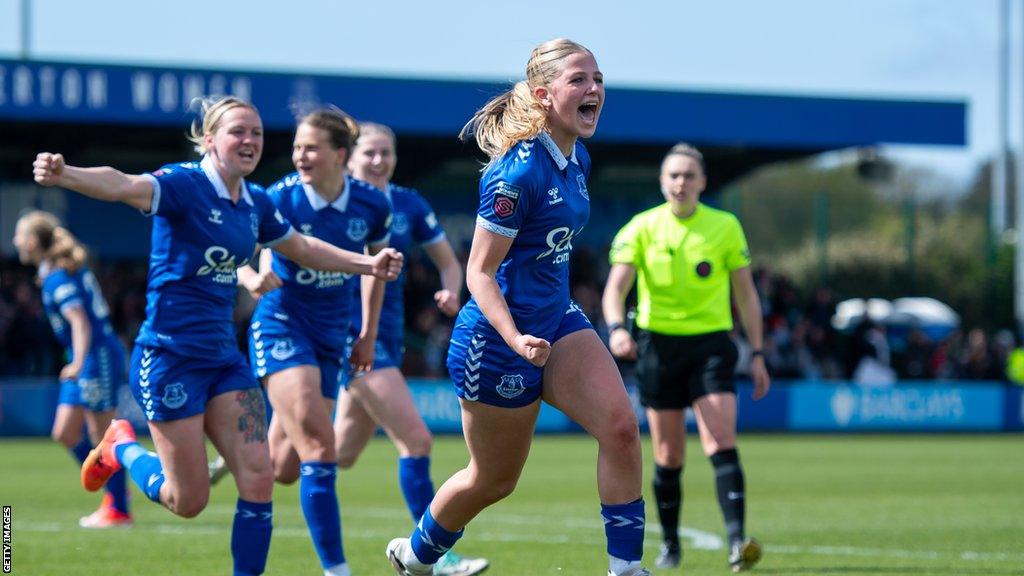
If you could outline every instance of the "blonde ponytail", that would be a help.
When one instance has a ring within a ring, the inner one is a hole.
[[[74,274],[85,265],[88,254],[84,247],[71,232],[62,226],[58,226],[53,231],[53,239],[51,247],[47,250],[46,257],[54,266],[66,270],[69,274]]]
[[[34,210],[25,214],[19,219],[19,223],[24,225],[27,233],[35,237],[43,254],[42,259],[55,267],[61,268],[70,273],[75,273],[85,265],[88,257],[88,252],[78,239],[68,230],[61,225],[59,220],[54,214],[39,210]]]
[[[533,93],[534,88],[548,86],[562,72],[563,62],[570,55],[582,52],[590,54],[589,50],[579,44],[564,38],[559,38],[542,43],[534,49],[527,64],[527,79],[516,83],[513,88],[491,99],[468,121],[459,134],[460,139],[465,140],[473,136],[481,150],[493,161],[503,155],[519,141],[532,138],[547,127],[547,111]]]

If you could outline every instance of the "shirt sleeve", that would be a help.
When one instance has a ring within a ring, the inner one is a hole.
[[[268,195],[263,191],[249,190],[255,204],[254,208],[258,210],[260,220],[257,241],[264,247],[271,247],[287,238],[294,230]]]
[[[529,201],[533,186],[528,176],[529,171],[521,169],[509,172],[499,169],[487,171],[480,182],[480,203],[477,216],[477,225],[491,232],[511,238],[515,238],[524,222],[524,218],[529,209]]]
[[[441,227],[435,214],[425,199],[420,196],[415,197],[416,203],[415,213],[412,215],[411,230],[412,238],[417,244],[424,245],[432,244],[444,238],[445,234],[443,228]]]
[[[751,259],[747,242],[745,235],[739,222],[734,216],[730,220],[729,238],[726,244],[727,248],[725,256],[725,262],[727,269],[731,271],[740,269],[751,265]]]
[[[54,304],[63,314],[70,309],[83,306],[82,294],[73,278],[63,270],[57,270],[47,278],[44,289],[51,292]]]
[[[638,268],[642,265],[641,261],[644,250],[641,233],[642,229],[641,219],[635,217],[616,234],[609,251],[609,260],[611,264],[630,264]]]
[[[378,246],[385,245],[389,242],[393,215],[391,202],[381,195],[386,201],[378,206],[378,215],[368,237],[367,244],[373,246]]]
[[[186,171],[174,166],[166,166],[151,173],[143,174],[151,183],[153,188],[153,196],[150,211],[142,213],[146,216],[153,216],[157,215],[171,218],[179,216],[185,212],[189,196],[188,192],[195,186],[193,182]]]

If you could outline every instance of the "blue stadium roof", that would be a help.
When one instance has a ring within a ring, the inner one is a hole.
[[[215,93],[233,93],[255,102],[268,129],[291,129],[295,110],[319,102],[337,104],[357,118],[387,123],[401,133],[452,137],[483,102],[508,87],[505,83],[291,74],[7,60],[0,59],[0,120],[29,123],[41,121],[159,126],[184,126],[190,117],[186,107],[193,96]],[[613,142],[668,143],[683,139],[705,145],[806,149],[827,149],[883,143],[963,146],[966,142],[967,105],[963,102],[791,96],[609,88],[597,140]]]

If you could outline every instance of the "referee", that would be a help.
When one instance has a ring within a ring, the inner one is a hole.
[[[728,334],[733,327],[729,288],[733,290],[742,325],[754,352],[751,367],[755,401],[765,396],[771,386],[762,351],[762,318],[759,298],[751,275],[749,250],[740,224],[732,214],[703,205],[698,200],[707,183],[703,155],[694,147],[681,143],[670,149],[661,165],[660,184],[666,203],[636,215],[615,237],[610,254],[611,268],[601,304],[609,331],[609,346],[615,358],[636,360],[642,405],[646,407],[656,465],[653,484],[664,540],[655,566],[668,569],[679,565],[682,556],[677,532],[682,502],[681,480],[685,445],[685,408],[693,407],[704,452],[710,457],[715,472],[717,493],[729,542],[729,564],[735,573],[752,567],[761,558],[761,545],[744,534],[744,478],[736,446],[736,403],[734,373],[738,351]],[[637,339],[624,327],[624,300],[638,276]]]

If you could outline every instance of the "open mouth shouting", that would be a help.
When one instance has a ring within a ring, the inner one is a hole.
[[[577,114],[581,122],[586,126],[594,126],[596,124],[600,110],[600,104],[596,100],[591,102],[586,102],[579,106],[578,109]]]
[[[246,163],[255,163],[258,159],[258,155],[256,151],[252,149],[245,148],[238,151],[238,155],[241,160]]]

